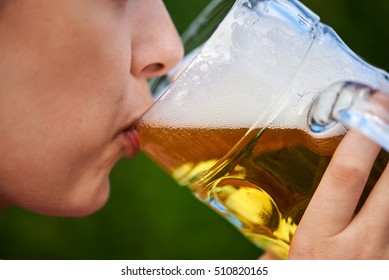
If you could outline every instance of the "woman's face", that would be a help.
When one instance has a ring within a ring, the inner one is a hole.
[[[138,139],[131,126],[136,118],[152,104],[147,81],[150,77],[162,75],[178,62],[183,52],[180,40],[161,0],[28,0],[3,0],[0,4],[0,133],[1,137],[0,156],[0,205],[14,204],[35,211],[51,215],[82,216],[96,211],[106,202],[109,192],[108,176],[115,163],[124,156],[133,157],[139,149]]]

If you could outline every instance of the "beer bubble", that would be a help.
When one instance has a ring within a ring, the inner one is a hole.
[[[185,99],[188,95],[189,92],[187,90],[183,90],[179,92],[175,95],[175,96],[174,100],[177,101],[181,101]]]

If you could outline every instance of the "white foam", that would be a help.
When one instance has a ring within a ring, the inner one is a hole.
[[[190,65],[145,116],[145,122],[160,124],[168,123],[172,126],[213,127],[273,127],[296,128],[310,132],[307,123],[307,114],[313,99],[317,93],[333,83],[342,80],[356,80],[378,87],[382,87],[374,70],[346,53],[331,34],[319,30],[313,39],[314,34],[300,34],[294,30],[258,17],[252,10],[247,10],[243,13],[240,7],[236,5],[228,17],[202,49]],[[334,134],[339,133],[340,127],[335,127],[330,133]]]

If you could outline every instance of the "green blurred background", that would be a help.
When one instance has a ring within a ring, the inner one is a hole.
[[[134,160],[122,160],[114,169],[111,175],[111,196],[106,206],[97,213],[85,218],[67,218],[49,217],[28,212],[14,207],[0,210],[0,259],[255,259],[262,253],[238,233],[235,228],[192,196],[187,189],[180,187],[142,154]],[[344,0],[307,0],[303,2],[320,16],[323,22],[333,27],[344,41],[358,54],[371,63],[381,68],[389,70],[389,57],[386,50],[389,45],[389,1],[375,0],[366,1]],[[164,0],[166,5],[180,34],[201,9],[207,4],[210,0]]]

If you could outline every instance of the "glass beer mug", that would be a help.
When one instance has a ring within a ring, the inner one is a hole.
[[[255,244],[282,258],[287,258],[290,242],[298,224],[337,146],[349,127],[354,127],[381,144],[383,148],[376,161],[365,190],[364,198],[374,185],[388,162],[389,138],[389,96],[383,92],[389,92],[389,79],[387,73],[364,62],[345,45],[331,28],[321,23],[316,15],[298,1],[270,0],[214,1],[189,29],[183,38],[189,53],[180,66],[156,83],[155,92],[165,91],[157,101],[138,121],[137,128],[143,151],[175,178],[179,184],[187,186],[195,196],[225,217]]]

